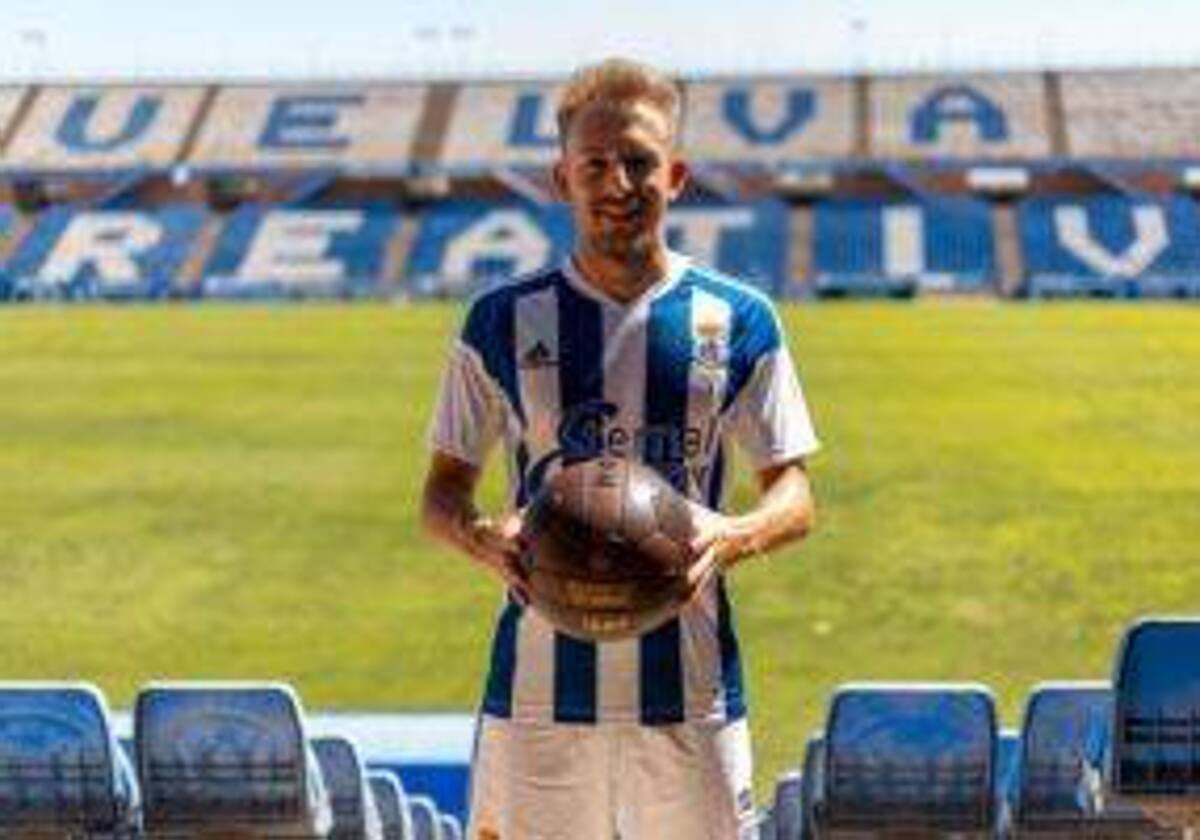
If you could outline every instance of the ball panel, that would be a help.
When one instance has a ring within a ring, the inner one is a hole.
[[[692,505],[649,466],[623,459],[601,458],[565,466],[549,477],[526,512],[522,536],[528,548],[521,560],[529,577],[531,604],[560,630],[586,638],[601,639],[624,638],[649,631],[679,611],[687,594],[686,573],[692,559],[689,543],[693,532]]]

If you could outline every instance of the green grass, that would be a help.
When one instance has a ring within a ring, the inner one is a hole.
[[[270,677],[294,680],[310,708],[470,708],[477,699],[498,589],[470,565],[419,536],[415,519],[428,409],[458,310],[450,308],[193,307],[0,310],[0,675],[12,678],[81,678],[97,681],[120,706],[148,678]],[[1122,626],[1140,613],[1194,611],[1200,602],[1200,310],[1183,306],[1023,306],[973,302],[888,306],[834,305],[791,309],[785,314],[825,449],[812,463],[820,508],[819,530],[807,544],[738,570],[733,583],[750,677],[760,786],[799,757],[804,734],[820,722],[832,687],[852,679],[957,679],[991,683],[1011,724],[1031,683],[1039,679],[1106,676]],[[486,497],[500,499],[495,469]],[[735,502],[749,501],[743,475]]]

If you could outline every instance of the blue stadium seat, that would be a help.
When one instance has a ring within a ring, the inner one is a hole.
[[[825,746],[823,733],[816,733],[810,737],[806,745],[801,780],[801,820],[797,837],[801,840],[813,840],[816,836],[816,827],[817,815],[824,807],[825,777]]]
[[[380,818],[383,840],[413,840],[413,829],[406,796],[398,778],[392,773],[375,771],[368,774],[368,780]]]
[[[332,825],[330,806],[319,769],[306,740],[300,702],[290,687],[274,684],[152,684],[139,693],[133,715],[139,776],[143,787],[146,829],[151,835],[175,837],[301,838],[326,837]]]
[[[753,836],[754,840],[778,840],[778,832],[776,819],[772,807],[767,807],[758,811],[755,816]]]
[[[458,818],[450,814],[444,813],[439,813],[439,821],[442,831],[442,840],[463,840],[463,828]]]
[[[133,837],[138,828],[140,801],[137,785],[112,733],[107,706],[101,692],[87,684],[5,683],[0,684],[0,837],[13,840],[29,838],[110,838]]]
[[[776,782],[771,808],[774,836],[778,840],[799,840],[800,836],[804,803],[802,797],[803,780],[801,770],[790,770],[780,775]]]
[[[408,798],[414,833],[414,840],[449,840],[445,836],[437,806],[431,798],[421,795],[415,795]]]
[[[1112,687],[1105,682],[1043,683],[1031,693],[1025,713],[1012,822],[1014,838],[1050,838],[1075,835],[1133,838],[1155,836],[1156,827],[1144,819],[1136,809],[1111,807],[1100,813],[1092,781],[1103,762],[1111,737]]]
[[[997,730],[994,700],[989,690],[979,685],[945,684],[872,685],[862,684],[840,688],[832,701],[825,738],[825,806],[819,816],[818,833],[821,838],[907,837],[919,832],[920,837],[991,838],[996,826],[995,786]]]
[[[360,753],[353,741],[339,736],[312,738],[311,745],[321,771],[329,797],[333,815],[333,827],[329,840],[380,840],[382,833],[378,811],[369,787]]]
[[[1126,634],[1118,659],[1115,680],[1113,747],[1111,752],[1110,789],[1117,800],[1148,806],[1188,806],[1200,809],[1200,619],[1148,619],[1135,624]]]

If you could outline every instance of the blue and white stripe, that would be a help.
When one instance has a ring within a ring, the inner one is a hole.
[[[523,505],[546,474],[535,467],[561,448],[562,421],[582,405],[604,402],[614,407],[606,428],[624,430],[626,440],[640,442],[640,451],[632,451],[693,497],[716,507],[720,503],[730,433],[725,416],[765,355],[781,347],[778,324],[768,301],[741,285],[676,259],[670,275],[633,303],[620,304],[604,297],[567,266],[490,292],[474,302],[463,333],[463,343],[478,356],[503,405],[514,503]],[[675,619],[637,640],[599,644],[582,642],[555,632],[539,615],[510,601],[503,608],[495,636],[484,713],[505,718],[587,724],[602,721],[637,721],[653,725],[700,719],[737,719],[746,714],[741,662],[728,594],[722,580]]]

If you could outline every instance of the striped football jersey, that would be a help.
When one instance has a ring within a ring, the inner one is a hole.
[[[612,300],[585,280],[571,263],[491,290],[473,301],[447,367],[431,426],[432,447],[480,467],[495,442],[504,441],[512,504],[522,507],[560,462],[605,453],[642,459],[695,499],[719,509],[734,443],[757,470],[809,454],[818,447],[801,388],[772,303],[748,287],[672,254],[669,274],[628,304]],[[718,579],[676,618],[638,639],[590,644],[556,632],[537,614],[506,598],[495,633],[482,711],[493,716],[535,722],[634,722],[663,724],[694,720],[735,720],[746,714],[739,648],[724,580]]]

